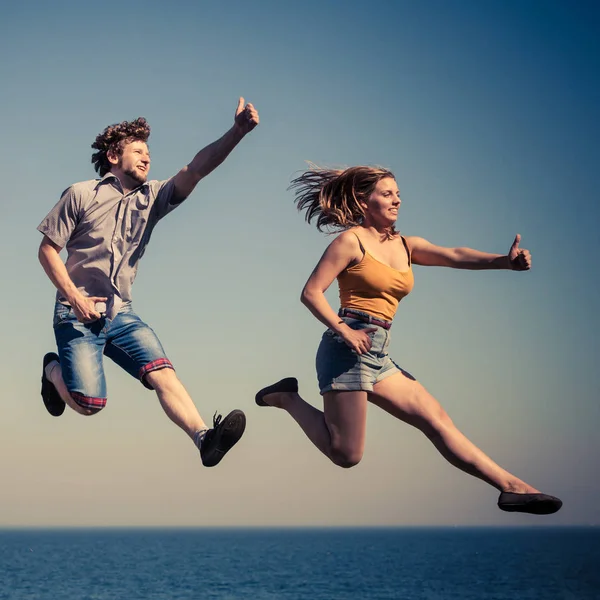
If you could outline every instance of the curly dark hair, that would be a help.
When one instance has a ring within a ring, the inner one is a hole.
[[[294,179],[288,189],[294,190],[296,196],[294,200],[299,211],[305,211],[305,219],[309,223],[315,218],[318,231],[334,230],[332,232],[344,230],[364,223],[365,213],[361,203],[367,200],[380,180],[386,178],[396,178],[392,172],[382,167],[356,166],[343,169],[328,169],[309,163],[310,168]],[[396,234],[393,225],[386,234],[391,238]]]
[[[107,155],[109,151],[115,152],[117,156],[121,156],[126,142],[139,141],[147,142],[150,135],[150,127],[145,118],[140,117],[131,122],[125,121],[118,124],[109,125],[102,133],[97,136],[91,147],[97,151],[92,156],[91,160],[97,173],[102,177],[110,171],[112,165],[108,160]]]

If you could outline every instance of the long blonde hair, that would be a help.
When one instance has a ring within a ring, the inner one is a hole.
[[[345,230],[364,223],[365,211],[360,202],[366,202],[380,180],[386,178],[396,178],[392,172],[381,167],[357,166],[341,169],[328,169],[310,163],[310,168],[292,180],[288,189],[294,190],[295,197],[294,201],[299,211],[305,211],[305,219],[310,224],[315,217],[317,229],[321,231],[328,229],[335,231]],[[396,233],[392,225],[389,235],[391,237]]]

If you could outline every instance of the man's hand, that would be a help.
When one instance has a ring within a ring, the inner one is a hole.
[[[252,104],[245,104],[244,98],[240,97],[235,113],[234,124],[222,137],[200,150],[189,164],[182,169],[174,178],[174,184],[177,202],[181,202],[190,195],[199,181],[208,175],[223,162],[246,134],[256,127],[259,121],[258,114]]]
[[[107,297],[88,297],[80,295],[76,298],[71,300],[70,303],[79,322],[84,323],[90,323],[100,319],[102,315],[97,311],[95,306],[97,302],[107,302]]]
[[[531,253],[525,249],[519,248],[519,245],[521,238],[520,234],[517,234],[508,254],[509,263],[512,270],[522,271],[531,269]]]
[[[244,98],[240,97],[235,114],[234,125],[241,134],[245,135],[254,129],[258,125],[259,121],[258,113],[251,103],[245,104]]]

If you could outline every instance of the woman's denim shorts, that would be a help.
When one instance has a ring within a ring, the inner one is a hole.
[[[401,371],[400,367],[393,362],[387,352],[390,340],[390,330],[358,319],[346,316],[340,316],[349,327],[356,330],[363,329],[376,328],[376,331],[368,334],[372,343],[371,349],[366,353],[359,355],[347,345],[339,335],[329,329],[324,332],[316,356],[316,366],[318,382],[321,395],[331,391],[372,391],[375,384],[392,375]],[[357,313],[369,318],[368,314],[353,309],[352,313]]]

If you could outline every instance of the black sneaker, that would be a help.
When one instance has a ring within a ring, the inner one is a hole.
[[[216,466],[230,449],[237,443],[244,433],[246,422],[245,414],[240,410],[235,409],[224,418],[216,413],[213,419],[213,428],[207,431],[200,445],[200,452],[203,465],[207,467]]]
[[[42,384],[41,393],[44,404],[48,412],[53,416],[57,417],[63,414],[66,405],[60,396],[54,385],[50,382],[46,376],[45,371],[46,366],[53,361],[59,362],[59,358],[57,354],[53,353],[47,353],[43,359],[43,367],[41,380]]]

